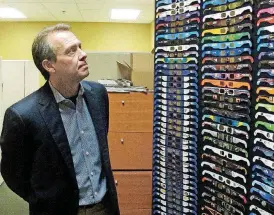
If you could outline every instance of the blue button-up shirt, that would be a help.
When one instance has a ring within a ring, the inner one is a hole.
[[[70,146],[79,190],[79,206],[93,204],[100,202],[106,193],[106,179],[102,171],[102,167],[98,140],[93,123],[83,96],[84,92],[84,87],[80,84],[80,88],[76,100],[76,105],[70,100],[65,98],[54,88],[50,82],[49,83],[58,106]]]

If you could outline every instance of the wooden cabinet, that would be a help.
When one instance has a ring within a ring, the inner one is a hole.
[[[109,93],[110,127],[108,137],[110,157],[117,188],[119,205],[121,213],[121,215],[151,215],[152,199],[152,163],[153,119],[153,93]]]
[[[109,98],[110,106],[109,104],[110,112],[110,126],[109,131],[112,132],[152,132],[153,124],[153,94],[149,93],[148,94],[144,93],[109,93]]]
[[[114,132],[110,132],[108,136],[109,143],[110,157],[112,164],[112,168],[118,170],[152,170],[152,132],[146,133]]]
[[[121,212],[121,215],[129,214],[132,215],[143,215],[147,214],[147,215],[151,214],[152,200],[152,175],[151,171],[115,171],[114,174],[117,190],[119,200],[119,204]]]

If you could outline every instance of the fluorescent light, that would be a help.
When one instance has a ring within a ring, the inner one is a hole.
[[[132,9],[112,9],[111,12],[111,19],[122,20],[136,20],[138,17],[141,11],[140,10]]]
[[[23,13],[14,8],[0,8],[0,18],[20,18],[24,19],[22,18],[27,18]]]

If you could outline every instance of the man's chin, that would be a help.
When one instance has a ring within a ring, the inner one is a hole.
[[[89,76],[89,70],[87,67],[87,69],[80,71],[79,72],[79,76],[83,79]]]

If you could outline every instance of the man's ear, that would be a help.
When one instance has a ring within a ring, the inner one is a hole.
[[[55,68],[52,62],[53,61],[51,61],[47,59],[46,59],[42,61],[42,65],[45,70],[46,70],[51,74],[55,73]]]

